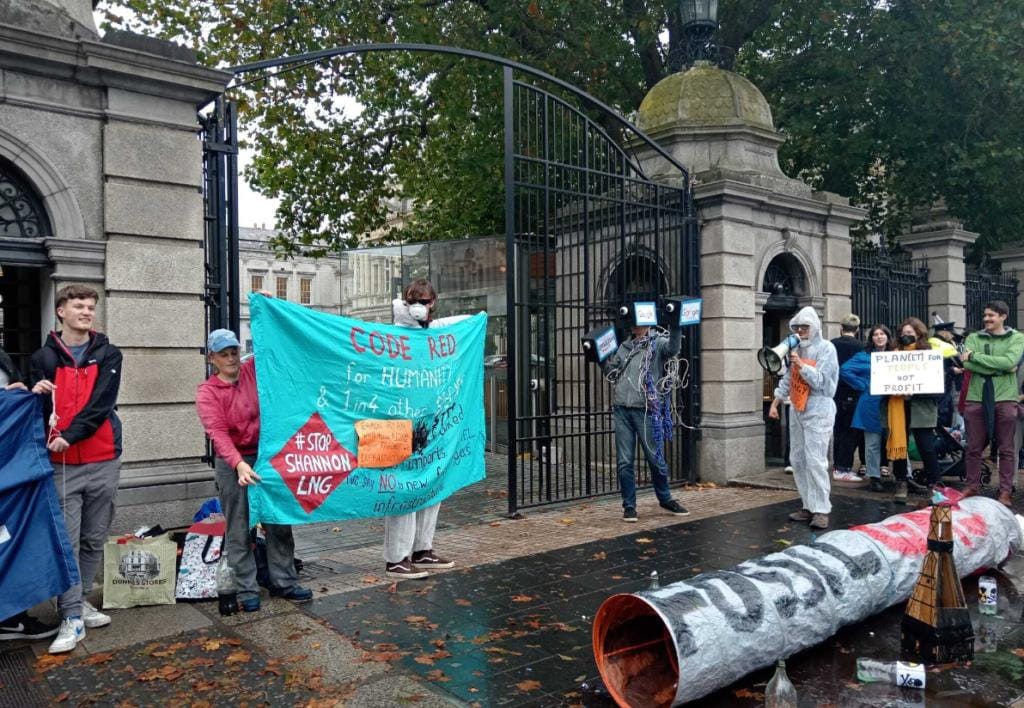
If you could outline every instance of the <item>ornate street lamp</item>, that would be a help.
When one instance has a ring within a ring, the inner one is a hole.
[[[691,65],[697,61],[706,61],[717,62],[719,58],[719,49],[714,39],[718,26],[717,16],[718,0],[679,0],[680,24],[684,35],[677,59],[672,66],[677,70]]]

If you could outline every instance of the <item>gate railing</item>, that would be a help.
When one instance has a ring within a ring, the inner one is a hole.
[[[884,245],[855,247],[852,254],[852,298],[853,312],[859,316],[865,328],[875,324],[885,324],[891,327],[896,326],[907,317],[914,316],[928,324],[928,267],[924,261],[913,261],[908,253],[887,249]]]
[[[684,171],[678,187],[651,182],[617,142],[584,113],[552,93],[514,78],[510,67],[505,69],[506,246],[509,265],[508,371],[509,511],[552,503],[618,492],[614,434],[611,418],[611,388],[596,365],[584,361],[579,339],[591,328],[612,322],[618,306],[628,300],[655,300],[670,294],[699,294],[699,254],[691,191]],[[696,425],[699,418],[698,332],[694,327],[685,341],[683,356],[690,364],[692,387],[676,392],[677,425],[665,452],[673,481],[696,481]],[[641,454],[635,467],[639,486],[651,483]]]
[[[966,326],[968,331],[982,328],[982,314],[985,303],[995,300],[1002,300],[1009,305],[1009,315],[1006,324],[1012,327],[1017,328],[1017,307],[1019,282],[1016,272],[1003,272],[990,267],[967,265],[965,285],[966,295]]]

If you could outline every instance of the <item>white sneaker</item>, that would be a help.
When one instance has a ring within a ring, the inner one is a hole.
[[[834,470],[832,476],[833,480],[838,482],[857,483],[862,483],[866,480],[864,480],[852,471],[840,471]]]
[[[74,650],[80,640],[85,638],[86,634],[85,625],[81,619],[66,618],[62,622],[57,636],[50,645],[48,651],[51,654],[56,654],[68,652]]]
[[[83,600],[82,607],[82,619],[86,628],[96,628],[106,626],[111,623],[111,617],[100,611],[86,600]]]

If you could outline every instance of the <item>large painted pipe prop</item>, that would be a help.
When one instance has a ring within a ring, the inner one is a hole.
[[[919,576],[927,548],[930,508],[889,517],[881,522],[827,533],[810,543],[741,563],[729,570],[709,572],[659,589],[612,596],[602,604],[594,619],[593,644],[596,661],[606,687],[619,705],[640,708],[680,705],[726,686],[748,673],[825,641],[841,627],[862,620],[908,598]],[[979,569],[998,565],[1022,546],[1024,520],[996,501],[982,497],[970,497],[953,508],[954,562],[961,578]]]

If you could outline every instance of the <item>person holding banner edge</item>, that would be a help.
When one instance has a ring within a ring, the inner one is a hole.
[[[420,579],[429,576],[428,569],[448,569],[454,567],[455,563],[434,553],[433,541],[441,502],[415,512],[384,517],[384,544],[385,574],[389,577],[400,579]],[[416,279],[407,285],[401,298],[392,300],[394,325],[410,328],[438,328],[469,318],[464,314],[434,320],[433,314],[437,301],[437,293],[433,285],[426,279]]]
[[[838,383],[839,367],[835,345],[822,337],[820,320],[813,307],[808,306],[801,309],[790,321],[790,329],[800,338],[797,348],[789,353],[789,364],[774,393],[774,399],[769,410],[769,418],[779,419],[779,407],[787,397],[792,401],[790,436],[791,449],[790,456],[794,472],[794,479],[802,500],[802,508],[788,515],[790,520],[808,522],[811,528],[823,529],[828,527],[831,508],[830,497],[830,473],[828,467],[828,449],[836,413],[835,394]]]
[[[251,543],[247,486],[261,482],[252,466],[256,461],[260,427],[259,403],[256,384],[255,357],[240,363],[238,341],[232,330],[216,329],[210,333],[207,342],[207,360],[214,372],[197,387],[196,406],[200,420],[215,449],[215,482],[226,520],[225,551],[228,562],[235,571],[239,604],[245,612],[256,612],[261,608],[256,562]],[[312,591],[297,584],[292,530],[290,525],[265,523],[263,527],[266,533],[267,557],[271,594],[296,602],[312,600]]]
[[[965,496],[977,495],[981,484],[981,457],[987,442],[998,443],[1000,487],[998,500],[1007,507],[1011,507],[1011,497],[1016,467],[1014,441],[1017,415],[1017,367],[1024,352],[1024,335],[1005,325],[1009,312],[1009,306],[1003,301],[992,301],[985,304],[983,314],[983,330],[968,335],[961,358],[965,369],[971,373],[964,412],[968,446],[966,465],[966,483]]]

